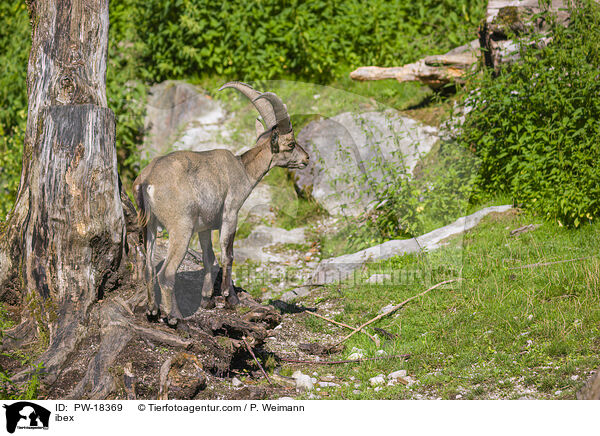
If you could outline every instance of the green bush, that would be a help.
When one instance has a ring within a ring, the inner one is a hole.
[[[134,0],[137,8],[135,20],[139,36],[145,78],[150,81],[214,74],[245,80],[259,80],[286,77],[325,83],[333,78],[341,67],[367,65],[397,65],[415,60],[424,54],[439,53],[472,40],[484,9],[482,2],[471,0],[426,0],[418,2],[376,0],[316,1],[294,0],[263,0],[255,2],[240,0],[217,3],[207,0]]]
[[[600,14],[598,6],[590,2],[579,2],[572,11],[571,25],[567,28],[557,25],[552,28],[553,41],[544,49],[532,49],[525,40],[521,49],[521,61],[503,70],[496,78],[488,72],[469,85],[474,89],[465,103],[474,109],[467,116],[459,142],[474,151],[481,159],[481,168],[477,180],[479,195],[505,193],[511,196],[516,204],[523,205],[562,225],[577,227],[583,222],[600,216],[600,101]]]
[[[27,110],[26,78],[28,57],[30,49],[30,29],[27,8],[23,1],[0,2],[0,48],[0,108],[0,221],[3,221],[13,204],[18,186],[21,167],[21,156],[26,123]]]

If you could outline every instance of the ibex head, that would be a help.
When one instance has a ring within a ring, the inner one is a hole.
[[[235,88],[250,99],[264,120],[266,127],[258,120],[256,126],[258,142],[269,140],[272,155],[271,166],[277,166],[289,168],[304,168],[308,165],[309,156],[307,152],[300,146],[296,143],[289,115],[286,106],[276,94],[269,92],[261,93],[255,90],[247,84],[240,82],[229,82],[221,87],[219,90],[226,88]]]

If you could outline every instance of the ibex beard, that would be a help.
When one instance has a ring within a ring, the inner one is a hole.
[[[201,248],[203,264],[205,274],[201,292],[201,308],[208,309],[214,307],[213,289],[216,272],[213,267],[216,260],[211,241],[211,230],[219,230],[222,275],[221,290],[228,307],[236,306],[239,302],[232,283],[233,244],[237,225],[238,213],[245,200],[268,171],[275,166],[300,169],[306,167],[309,157],[305,150],[296,143],[286,106],[278,96],[271,92],[260,93],[242,82],[229,82],[219,89],[234,88],[250,99],[264,120],[265,126],[257,119],[256,125],[257,139],[254,147],[238,156],[225,149],[219,149],[201,152],[187,151],[177,151],[154,159],[142,171],[134,182],[133,189],[138,209],[138,219],[143,233],[146,252],[145,279],[148,292],[148,318],[157,319],[162,314],[173,327],[182,317],[174,293],[175,275],[186,253],[193,234],[197,232]],[[167,230],[169,237],[167,256],[157,274],[153,261],[156,233],[159,226]],[[160,306],[155,300],[154,287],[157,281],[161,295]]]

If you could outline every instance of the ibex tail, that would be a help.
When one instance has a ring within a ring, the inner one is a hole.
[[[147,188],[147,183],[141,183],[134,186],[134,190],[135,200],[138,208],[138,212],[137,217],[139,226],[143,229],[145,237],[145,229],[148,223],[149,219],[149,212],[145,192]]]

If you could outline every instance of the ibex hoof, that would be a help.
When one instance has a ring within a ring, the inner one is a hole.
[[[158,320],[159,314],[159,309],[156,307],[151,307],[153,308],[148,308],[146,311],[146,315],[149,320],[154,321]]]
[[[166,323],[169,327],[173,328],[177,327],[177,325],[179,321],[179,319],[175,317],[169,316],[167,320],[166,319]]]
[[[200,306],[203,309],[211,309],[215,307],[215,303],[214,300],[215,299],[202,297],[201,299]]]
[[[233,308],[239,304],[239,299],[236,294],[235,292],[231,292],[229,296],[226,299],[226,307],[229,308]]]

